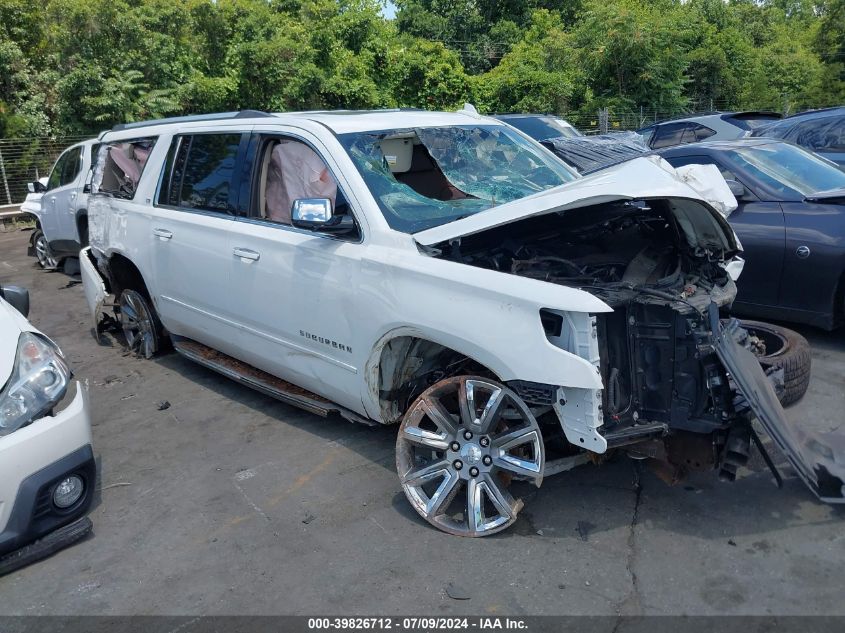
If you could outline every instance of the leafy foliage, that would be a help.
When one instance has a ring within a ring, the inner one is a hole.
[[[690,108],[770,108],[785,111],[840,102],[845,98],[845,0],[421,0],[395,0],[397,19],[384,19],[380,0],[0,0],[0,137],[92,133],[118,122],[178,114],[251,108],[270,110],[397,107],[454,108],[469,100],[486,112],[533,111],[592,114],[600,107],[626,112],[642,108],[670,113]]]

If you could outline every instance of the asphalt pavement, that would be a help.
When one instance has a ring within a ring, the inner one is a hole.
[[[464,539],[439,532],[417,516],[406,501],[395,472],[395,428],[370,428],[306,413],[237,384],[172,353],[148,362],[127,354],[116,337],[96,342],[78,278],[41,270],[25,253],[28,231],[0,232],[0,283],[24,285],[31,290],[31,322],[61,345],[79,380],[89,383],[101,485],[91,514],[95,534],[57,555],[0,579],[0,615],[63,614],[385,614],[502,614],[845,614],[845,508],[820,504],[776,453],[787,479],[779,491],[759,458],[732,483],[719,482],[715,472],[699,473],[671,487],[626,457],[547,478],[540,489],[527,488],[527,505],[513,529],[485,539]],[[813,377],[808,395],[787,411],[791,420],[818,430],[845,432],[845,334],[797,327],[813,344]]]

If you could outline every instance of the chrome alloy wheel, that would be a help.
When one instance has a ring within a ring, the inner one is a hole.
[[[513,478],[532,481],[539,487],[542,481],[544,462],[544,449],[540,430],[530,410],[513,391],[493,380],[477,377],[460,376],[442,380],[422,393],[405,415],[397,439],[397,470],[405,493],[415,510],[432,525],[454,535],[475,537],[489,535],[505,529],[515,522],[524,502],[511,496],[509,489]]]
[[[36,238],[34,245],[37,260],[40,266],[45,269],[54,269],[57,267],[58,263],[52,253],[45,235],[42,231]]]
[[[120,315],[120,321],[126,342],[130,350],[137,355],[149,359],[155,354],[158,348],[158,337],[156,332],[153,314],[144,296],[134,290],[127,289],[121,293],[118,307]]]

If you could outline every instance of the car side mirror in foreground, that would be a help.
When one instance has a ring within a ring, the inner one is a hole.
[[[43,193],[47,190],[46,186],[39,181],[34,181],[27,184],[27,189],[29,193]]]
[[[342,233],[353,231],[355,227],[353,218],[349,215],[339,215],[333,214],[331,201],[327,198],[304,198],[294,200],[291,212],[291,223],[295,227],[319,232]]]
[[[16,286],[0,286],[0,296],[25,317],[29,315],[30,303],[29,291],[24,288]]]
[[[726,180],[726,184],[727,184],[731,192],[735,197],[738,200],[742,199],[746,194],[746,189],[742,184],[735,180]]]

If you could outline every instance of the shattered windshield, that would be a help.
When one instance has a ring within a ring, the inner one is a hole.
[[[450,222],[487,209],[564,184],[576,177],[557,160],[517,133],[501,125],[472,125],[437,128],[421,128],[344,134],[339,137],[379,205],[389,225],[395,230],[412,233]]]

